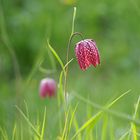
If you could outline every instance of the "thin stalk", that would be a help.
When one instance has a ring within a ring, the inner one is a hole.
[[[74,32],[74,28],[76,28],[74,26],[76,14],[76,7],[74,7],[73,17],[72,22],[72,27],[71,36]]]
[[[81,33],[77,32],[74,33],[70,36],[67,48],[66,61],[66,65],[69,61],[69,56],[70,46],[72,42],[73,37],[77,35],[79,35],[82,39],[83,41],[83,37]],[[66,92],[67,87],[67,83],[68,71],[68,64],[65,69],[65,74],[64,87],[64,91],[65,99],[66,101],[66,97],[67,95],[66,96],[67,92],[66,94],[67,90]]]
[[[66,64],[64,70],[65,74],[64,77],[65,75],[64,80],[64,101],[65,115],[65,125],[67,122],[67,110],[66,112],[67,108],[67,90],[66,92],[67,88],[67,83],[68,69],[68,65],[67,65],[69,62],[69,52],[71,43],[74,36],[79,35],[83,40],[82,34],[78,32],[75,32],[74,34],[74,25],[76,14],[76,7],[74,7],[73,17],[72,24],[72,29],[70,37],[68,43],[66,57]]]

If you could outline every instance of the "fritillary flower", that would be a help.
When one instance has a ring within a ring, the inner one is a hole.
[[[39,93],[42,98],[45,98],[46,96],[51,97],[55,95],[56,93],[56,88],[57,88],[55,80],[54,80],[50,78],[45,78],[41,80],[40,84],[40,88],[39,91],[40,89]]]
[[[84,71],[85,70],[91,65],[93,65],[95,67],[100,64],[100,58],[98,49],[96,45],[95,41],[94,41],[91,39],[86,39],[84,40],[83,40],[77,43],[75,49],[76,58],[77,58],[80,68]]]

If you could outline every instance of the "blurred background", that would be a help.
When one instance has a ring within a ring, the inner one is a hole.
[[[71,46],[70,54],[70,58],[74,58],[69,67],[68,88],[68,92],[75,92],[86,98],[88,98],[93,102],[103,105],[110,101],[115,97],[130,89],[132,89],[131,93],[126,98],[121,100],[113,109],[132,115],[134,111],[134,106],[140,93],[140,0],[119,0],[115,1],[111,0],[35,0],[0,0],[0,125],[2,128],[9,129],[8,133],[10,134],[16,119],[16,114],[17,112],[14,106],[17,105],[24,109],[24,102],[26,101],[28,105],[31,118],[33,121],[37,116],[38,112],[43,111],[45,104],[47,107],[47,114],[48,122],[51,122],[51,118],[53,118],[53,125],[49,124],[50,128],[46,131],[52,132],[46,135],[51,139],[54,139],[58,133],[54,128],[57,124],[57,120],[54,116],[56,115],[57,105],[55,98],[42,100],[38,95],[39,83],[42,78],[46,77],[53,77],[57,81],[59,80],[59,76],[61,69],[60,65],[47,49],[46,44],[47,37],[49,39],[51,44],[65,64],[66,62],[66,53],[67,45],[71,30],[73,7],[77,6],[77,11],[75,23],[75,31],[81,32],[85,38],[91,38],[95,40],[100,52],[101,60],[101,65],[95,69],[91,66],[86,72],[81,71],[75,58],[74,49],[75,43],[81,38],[75,37]],[[81,124],[85,119],[84,112],[85,105],[81,103],[78,115]],[[115,120],[114,124],[116,123],[119,130],[115,131],[118,135],[120,129],[126,129],[128,125]],[[37,66],[41,63],[42,68],[51,72],[52,73],[47,73]],[[93,110],[92,114],[97,110]]]

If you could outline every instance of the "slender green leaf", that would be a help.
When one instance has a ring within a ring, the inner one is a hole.
[[[70,114],[72,114],[71,117],[68,129],[67,136],[68,137],[71,129],[74,117],[78,106],[78,103],[77,103],[72,113]]]
[[[130,93],[131,89],[127,91],[114,100],[109,104],[106,106],[107,109],[114,105],[120,98],[121,100],[121,98],[129,93]]]
[[[12,140],[15,140],[16,132],[17,126],[16,128],[16,123],[15,123],[12,134]]]
[[[109,131],[110,129],[109,134],[110,140],[114,140],[115,139],[114,130],[114,126],[112,118],[112,116],[109,116]]]
[[[49,40],[47,40],[47,45],[57,60],[62,68],[63,70],[64,66],[64,65],[58,54],[56,52],[52,47],[49,42]]]
[[[73,61],[73,57],[68,63],[66,63],[61,72],[59,78],[59,93],[60,93],[58,97],[58,103],[60,107],[61,98],[64,103],[63,87],[63,82],[62,84],[63,75],[65,71],[65,68]]]
[[[23,112],[18,106],[15,106],[20,113],[24,118],[32,129],[39,138],[42,136],[39,134],[39,133],[30,121],[28,117],[27,119],[27,117]]]
[[[123,140],[128,134],[128,139],[130,139],[131,135],[132,132],[133,136],[133,140],[137,140],[137,136],[136,125],[132,122],[131,121],[131,126],[129,130],[122,135],[119,140]],[[140,95],[136,104],[134,113],[133,118],[134,120],[136,117],[136,113],[137,115],[138,108],[140,101]]]
[[[3,140],[8,140],[8,136],[6,132],[6,130],[5,130],[0,127],[0,131],[3,138]]]
[[[65,123],[62,135],[62,140],[66,140],[66,134],[67,136],[66,132],[67,134],[68,121],[69,113],[70,109],[69,108],[67,112],[65,112]]]
[[[138,110],[138,109],[140,102],[140,95],[138,99],[138,100],[135,106],[135,111],[133,117],[135,120]]]
[[[137,140],[137,136],[136,132],[137,134],[136,126],[132,121],[131,124],[131,129],[130,127],[129,138],[132,132],[132,134],[133,140]],[[137,114],[138,109],[140,102],[140,95],[135,106],[135,111],[134,112],[133,119],[135,119]]]
[[[72,138],[72,140],[80,133],[86,128],[90,125],[92,124],[92,125],[96,123],[100,117],[102,112],[99,112],[91,118],[82,125],[74,135]]]
[[[21,121],[20,126],[20,130],[19,137],[20,135],[20,140],[24,140],[23,127],[24,127]],[[29,132],[30,134],[30,131]],[[30,139],[30,136],[29,137]]]
[[[46,108],[45,106],[44,115],[42,126],[41,135],[41,139],[39,140],[43,140],[45,129],[46,116]]]
[[[123,140],[129,133],[129,131],[126,131],[119,139],[119,140]]]
[[[93,107],[99,109],[112,115],[119,118],[124,120],[125,121],[131,121],[140,126],[140,121],[133,118],[129,115],[124,113],[119,112],[109,109],[106,108],[100,105],[95,103],[92,101],[88,100],[85,98],[79,95],[80,94],[73,93],[74,96],[84,102],[87,103]]]
[[[133,136],[133,140],[137,140],[137,135],[136,132],[137,134],[136,125],[133,123],[131,123],[131,128]]]
[[[28,106],[26,101],[24,99],[24,102],[26,110],[26,114],[28,119],[29,119],[29,111]]]
[[[104,115],[103,120],[102,132],[101,137],[102,140],[106,140],[107,128],[108,120],[108,116],[106,115]]]
[[[80,130],[79,129],[78,121],[76,120],[76,116],[74,116],[73,123],[76,131]],[[80,133],[77,137],[78,137],[78,140],[82,140],[82,137]]]
[[[74,27],[75,23],[76,11],[76,7],[74,7],[73,16],[72,23],[72,27],[71,36],[74,32]]]
[[[77,132],[73,135],[72,139],[73,139],[80,133],[87,128],[87,127],[93,125],[91,126],[95,126],[92,124],[95,124],[99,119],[104,111],[100,111],[92,117],[81,126]],[[117,101],[129,93],[131,90],[128,90],[128,91],[124,93],[115,99],[109,104],[104,108],[108,109],[114,105]]]
[[[56,70],[56,64],[54,56],[49,48],[47,50],[49,58],[50,58],[51,63],[53,70]]]

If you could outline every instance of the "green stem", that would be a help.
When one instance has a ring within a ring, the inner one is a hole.
[[[72,22],[72,27],[71,36],[74,32],[74,26],[76,14],[76,7],[74,7],[73,17]]]
[[[83,41],[83,37],[81,33],[77,32],[74,33],[70,36],[67,48],[66,62],[66,64],[67,64],[69,60],[69,56],[70,46],[72,42],[73,37],[77,35],[79,35],[82,39]],[[67,95],[66,96],[67,92],[66,94],[67,90],[66,92],[67,87],[67,83],[68,69],[68,64],[65,69],[65,76],[64,85],[64,89],[65,100],[66,102],[66,97]]]

